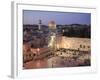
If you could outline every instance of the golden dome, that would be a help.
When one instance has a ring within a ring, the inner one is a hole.
[[[52,29],[56,29],[56,25],[55,21],[50,21],[49,24],[49,28]]]

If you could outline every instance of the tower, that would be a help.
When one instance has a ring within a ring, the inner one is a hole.
[[[42,22],[43,21],[39,20],[38,27],[39,30],[41,30],[41,26]]]

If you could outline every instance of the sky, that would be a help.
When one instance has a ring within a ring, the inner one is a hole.
[[[42,24],[45,25],[49,25],[47,24],[51,21],[55,21],[55,23],[60,25],[73,24],[88,24],[86,25],[91,24],[91,14],[89,13],[82,13],[68,12],[61,12],[47,11],[40,11],[28,10],[24,10],[23,13],[23,24],[38,24],[40,19],[41,21],[42,19]]]

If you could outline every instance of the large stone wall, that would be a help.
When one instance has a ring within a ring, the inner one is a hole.
[[[81,38],[67,37],[58,37],[57,40],[57,48],[61,48],[72,49],[79,49],[85,51],[90,51],[91,49],[91,40],[88,38]]]

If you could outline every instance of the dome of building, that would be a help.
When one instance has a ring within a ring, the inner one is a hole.
[[[55,21],[50,21],[49,24],[49,29],[56,29],[56,25]]]

